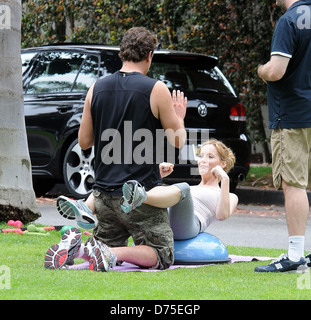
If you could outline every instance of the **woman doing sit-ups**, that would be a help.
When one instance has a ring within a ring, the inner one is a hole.
[[[235,162],[235,158],[230,148],[226,147],[223,143],[215,139],[211,139],[204,143],[199,151],[198,168],[201,179],[200,183],[195,186],[190,186],[186,183],[182,183],[166,186],[158,186],[146,192],[143,186],[140,185],[138,181],[132,180],[124,184],[123,189],[123,197],[121,203],[121,207],[125,213],[129,213],[143,203],[149,205],[162,208],[168,208],[171,226],[174,234],[174,238],[178,240],[187,239],[194,237],[205,230],[209,225],[215,221],[228,219],[236,208],[238,203],[238,197],[229,190],[230,184],[230,180],[227,174],[231,169]],[[62,196],[58,198],[57,204],[59,212],[66,218],[77,219],[77,224],[83,228],[93,228],[96,220],[92,217],[92,213],[95,212],[94,199],[92,195],[84,202],[71,200]],[[162,178],[168,176],[173,170],[174,165],[166,163],[160,164],[160,170]]]

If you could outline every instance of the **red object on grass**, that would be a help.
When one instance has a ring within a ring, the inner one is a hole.
[[[16,221],[12,220],[9,220],[7,223],[7,225],[12,226],[19,228],[23,228],[21,227],[23,226],[21,221],[17,220]]]

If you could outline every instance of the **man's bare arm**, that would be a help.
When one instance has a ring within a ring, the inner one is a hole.
[[[93,93],[94,84],[89,90],[86,97],[80,126],[78,136],[79,144],[82,149],[85,150],[93,146],[94,144],[94,138],[93,125],[91,113],[91,104]]]
[[[159,80],[155,85],[152,91],[150,100],[152,112],[156,118],[158,118],[161,122],[162,126],[166,133],[169,142],[174,146],[178,148],[182,147],[186,141],[186,131],[184,125],[184,118],[186,113],[187,103],[187,98],[185,98],[183,93],[179,91],[173,91],[172,96],[164,83]]]
[[[272,81],[270,82],[281,80],[284,75],[287,69],[288,64],[290,59],[286,57],[278,55],[272,55],[270,61],[264,65],[260,65],[257,71],[259,77],[263,79],[263,81],[268,82]]]

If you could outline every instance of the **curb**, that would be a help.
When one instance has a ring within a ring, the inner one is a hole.
[[[255,188],[247,187],[237,187],[235,193],[238,197],[239,199],[239,203],[244,204],[250,204],[273,205],[284,205],[284,198],[283,191],[279,190],[270,190],[272,189],[267,190]],[[311,193],[307,192],[308,197],[310,204],[311,202]]]

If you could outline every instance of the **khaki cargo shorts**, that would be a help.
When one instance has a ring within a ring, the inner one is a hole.
[[[97,190],[93,190],[93,194],[95,199],[95,207],[98,223],[94,230],[94,237],[111,247],[128,246],[128,238],[132,236],[135,245],[146,245],[152,247],[156,252],[158,259],[158,264],[154,267],[160,269],[167,269],[174,261],[174,246],[173,233],[170,226],[167,209],[162,209],[143,204],[139,207],[127,214],[123,212],[120,206],[120,200],[121,196],[108,195]]]
[[[272,131],[271,139],[272,161],[273,182],[276,189],[281,189],[281,181],[283,180],[290,186],[304,189],[311,186],[311,155],[310,151],[311,147],[311,128],[287,129],[281,129],[279,128]]]

